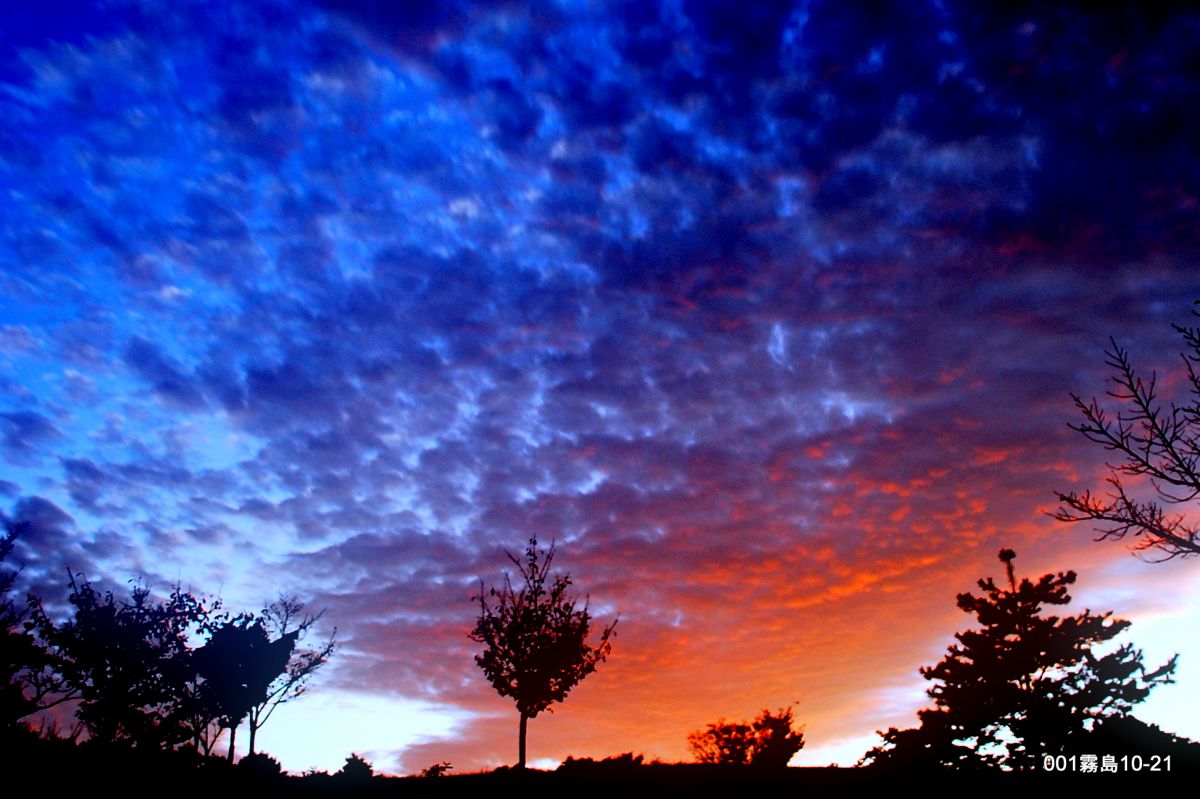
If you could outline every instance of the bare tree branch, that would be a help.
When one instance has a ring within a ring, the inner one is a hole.
[[[1111,471],[1105,496],[1098,496],[1090,491],[1055,492],[1062,506],[1051,515],[1062,522],[1093,522],[1100,535],[1097,540],[1135,538],[1134,552],[1155,562],[1200,555],[1200,525],[1189,520],[1186,512],[1169,513],[1164,507],[1194,502],[1200,497],[1200,347],[1200,329],[1172,325],[1185,341],[1182,356],[1188,374],[1189,398],[1186,403],[1164,405],[1158,400],[1156,372],[1144,380],[1134,367],[1128,353],[1111,338],[1105,362],[1112,370],[1112,385],[1106,395],[1120,404],[1114,417],[1095,397],[1086,401],[1076,394],[1070,395],[1083,420],[1068,426],[1117,456],[1106,464]],[[1139,499],[1132,494],[1123,478],[1147,480],[1157,499]]]

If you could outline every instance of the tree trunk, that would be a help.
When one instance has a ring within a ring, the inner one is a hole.
[[[233,725],[230,729],[230,736],[228,754],[227,758],[230,763],[234,762],[236,731],[237,727]]]
[[[519,739],[519,760],[516,768],[523,769],[526,767],[526,751],[527,729],[528,716],[522,712],[520,716]]]
[[[249,732],[250,736],[249,743],[248,754],[252,756],[255,752],[256,731],[258,727],[256,715],[252,709],[249,718]]]

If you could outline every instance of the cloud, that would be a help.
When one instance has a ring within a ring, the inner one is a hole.
[[[34,411],[23,410],[0,414],[0,421],[3,425],[3,443],[11,457],[19,457],[34,450],[41,443],[62,434],[49,418]]]
[[[325,607],[346,642],[337,690],[355,687],[457,705],[460,743],[428,741],[402,758],[414,769],[445,758],[465,768],[509,759],[512,718],[473,667],[471,595],[496,579],[530,535],[559,542],[561,563],[602,618],[622,614],[614,656],[554,716],[535,725],[548,756],[614,753],[638,745],[665,757],[684,757],[686,733],[718,717],[748,717],[802,697],[812,736],[858,736],[885,724],[865,702],[938,652],[959,621],[952,605],[1002,545],[1026,547],[1037,563],[1070,564],[1077,542],[1042,515],[1056,491],[1102,473],[1102,456],[1069,431],[1070,392],[1102,393],[1104,341],[1114,334],[1174,387],[1180,375],[1170,323],[1185,320],[1195,278],[1194,87],[1186,78],[1193,13],[1103,9],[980,10],[967,3],[885,4],[872,19],[843,4],[612,3],[559,9],[451,4],[420,11],[380,3],[261,4],[215,11],[202,4],[152,26],[140,3],[118,3],[103,21],[29,22],[18,35],[19,66],[2,71],[0,183],[14,199],[0,237],[1,287],[15,309],[4,327],[1,484],[50,533],[28,544],[41,563],[85,557],[115,583],[137,574],[216,588],[248,608],[262,602],[263,575]]]
[[[204,404],[199,392],[182,372],[177,362],[162,353],[152,342],[141,336],[135,336],[127,345],[124,354],[125,363],[143,380],[151,385],[154,392],[168,401],[178,403],[185,407],[196,407]]]

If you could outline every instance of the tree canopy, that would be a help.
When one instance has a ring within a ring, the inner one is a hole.
[[[195,668],[202,681],[203,694],[207,705],[222,727],[230,731],[229,758],[233,759],[236,730],[256,706],[266,701],[269,686],[285,671],[295,645],[295,635],[282,636],[272,642],[261,620],[249,615],[229,620],[214,629],[208,640],[195,654]]]
[[[202,600],[176,586],[167,600],[155,603],[147,587],[134,584],[128,600],[120,601],[110,592],[101,593],[81,574],[69,574],[72,617],[56,625],[39,601],[34,603],[32,626],[46,645],[65,690],[79,699],[76,715],[92,739],[111,742],[122,741],[144,748],[169,748],[195,737],[196,732],[191,723],[195,715],[196,683],[191,637],[204,632],[210,613]]]
[[[20,730],[22,719],[58,704],[73,702],[77,729],[91,741],[129,745],[141,750],[189,748],[208,756],[225,730],[229,732],[229,758],[233,758],[236,729],[249,720],[252,755],[255,733],[277,706],[302,694],[310,677],[334,653],[333,635],[320,647],[299,650],[298,643],[322,615],[304,613],[304,604],[290,596],[267,605],[260,615],[245,613],[234,616],[220,609],[220,602],[200,597],[176,585],[165,600],[156,600],[146,586],[134,583],[127,600],[99,590],[81,573],[68,573],[70,615],[60,619],[32,594],[24,610],[9,598],[13,571],[0,571],[0,619],[3,623],[0,699],[5,729]],[[10,526],[0,544],[0,561],[9,554],[18,531]]]
[[[295,595],[282,595],[264,607],[258,618],[259,625],[278,636],[271,645],[270,668],[274,674],[249,710],[249,753],[254,754],[258,730],[272,717],[276,708],[297,698],[306,692],[311,679],[331,658],[338,646],[336,642],[337,627],[332,630],[328,639],[314,647],[298,648],[300,644],[324,615],[324,610],[314,613],[307,612],[304,604]]]
[[[550,568],[555,552],[553,543],[547,551],[538,550],[536,538],[530,538],[523,562],[509,553],[522,578],[521,587],[514,588],[507,573],[502,588],[481,589],[477,598],[481,612],[469,637],[485,647],[475,660],[500,696],[513,698],[520,716],[518,767],[525,767],[527,722],[554,703],[563,701],[569,692],[609,656],[616,621],[601,630],[598,643],[593,645],[588,642],[592,619],[585,599],[583,607],[578,607],[578,599],[567,594],[571,583],[569,576],[557,574],[551,578]]]
[[[989,578],[977,582],[984,595],[958,594],[957,607],[976,617],[980,627],[956,634],[957,641],[939,664],[919,670],[934,685],[927,691],[934,707],[919,711],[920,727],[908,730],[891,729],[883,734],[884,745],[869,752],[863,761],[873,765],[1036,768],[1044,755],[1068,751],[1104,720],[1124,718],[1157,685],[1170,682],[1177,659],[1147,672],[1140,652],[1130,644],[1105,647],[1130,626],[1130,622],[1112,618],[1112,613],[1094,614],[1089,610],[1066,618],[1043,614],[1043,607],[1069,603],[1068,587],[1077,579],[1074,572],[1044,575],[1036,581],[1015,578],[1012,563],[1016,553],[1006,548],[999,555],[1007,570],[1007,587]]]

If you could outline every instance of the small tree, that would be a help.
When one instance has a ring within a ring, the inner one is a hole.
[[[283,660],[283,668],[269,681],[261,698],[252,705],[249,712],[249,753],[254,754],[258,730],[269,720],[276,708],[299,697],[307,691],[309,682],[316,672],[327,663],[336,650],[336,627],[332,630],[328,639],[314,648],[296,649],[298,645],[324,615],[324,609],[314,614],[305,612],[305,605],[295,595],[280,595],[276,601],[266,605],[260,616],[261,623],[278,635],[275,645],[281,651],[286,647],[287,655]]]
[[[1095,522],[1102,538],[1120,539],[1130,534],[1137,540],[1136,551],[1152,551],[1161,560],[1200,555],[1200,526],[1182,513],[1171,513],[1166,508],[1194,502],[1200,497],[1200,351],[1200,329],[1172,325],[1185,341],[1181,355],[1187,371],[1190,399],[1182,405],[1163,406],[1158,399],[1155,372],[1145,381],[1135,370],[1126,351],[1111,338],[1106,363],[1113,370],[1112,387],[1106,394],[1124,406],[1113,416],[1094,398],[1086,402],[1077,395],[1071,395],[1083,421],[1070,427],[1118,457],[1107,480],[1109,488],[1105,495],[1083,492],[1056,493],[1062,506],[1053,516],[1064,522]],[[1158,500],[1140,499],[1136,482],[1146,478]]]
[[[1071,601],[1066,588],[1076,580],[1073,572],[1043,575],[1035,584],[1028,579],[1015,580],[1012,563],[1016,553],[1004,548],[998,556],[1006,564],[1008,587],[998,586],[990,577],[977,582],[986,595],[958,594],[957,603],[962,610],[976,616],[982,628],[955,634],[958,641],[937,666],[921,668],[921,675],[935,683],[927,692],[935,707],[919,711],[920,728],[902,731],[893,728],[883,735],[885,744],[864,756],[864,762],[872,765],[913,766],[1036,768],[1042,756],[1070,751],[1101,721],[1122,718],[1157,685],[1170,682],[1177,658],[1147,673],[1140,652],[1127,643],[1103,655],[1093,650],[1120,635],[1131,623],[1088,611],[1065,618],[1042,615],[1043,605],[1064,605]]]
[[[790,706],[773,713],[764,708],[753,724],[755,736],[754,745],[751,755],[751,765],[768,768],[785,768],[791,759],[804,745],[803,728],[793,729],[793,712]]]
[[[773,713],[764,708],[754,722],[728,722],[722,719],[703,730],[692,733],[688,738],[689,745],[698,762],[731,765],[750,765],[769,768],[784,768],[795,754],[804,746],[803,728],[793,729],[793,712],[790,706]]]
[[[230,730],[228,760],[234,759],[237,729],[257,705],[265,701],[270,686],[285,670],[295,644],[295,636],[287,636],[271,641],[261,620],[248,616],[240,616],[229,620],[212,630],[209,640],[195,653],[194,660],[197,671],[202,680],[200,693],[202,705],[219,721],[221,728]]]
[[[555,575],[551,581],[550,567],[555,551],[553,543],[548,551],[538,551],[536,538],[530,538],[524,562],[506,552],[519,571],[524,583],[517,590],[506,573],[503,588],[481,589],[477,599],[481,613],[469,638],[485,646],[475,660],[500,696],[513,697],[519,713],[519,769],[526,765],[527,722],[554,703],[563,701],[571,689],[596,668],[609,654],[616,621],[602,630],[598,645],[592,646],[587,642],[591,621],[586,599],[582,608],[577,607],[578,600],[567,593],[571,583],[569,576]]]

